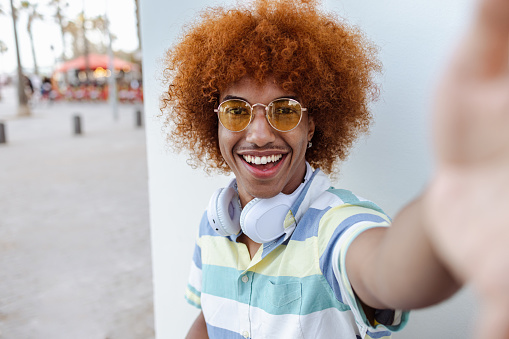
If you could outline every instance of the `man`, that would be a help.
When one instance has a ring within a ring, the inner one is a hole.
[[[213,196],[202,222],[186,298],[203,309],[189,333],[189,338],[321,338],[342,337],[381,338],[402,327],[407,317],[405,310],[433,305],[453,294],[463,283],[471,282],[481,295],[484,307],[477,337],[509,338],[509,329],[505,321],[509,313],[509,255],[506,244],[509,234],[504,210],[509,206],[509,0],[483,0],[473,27],[444,79],[436,102],[435,123],[438,171],[425,192],[390,221],[377,206],[346,191],[329,188],[326,173],[332,173],[339,159],[343,159],[356,135],[365,130],[370,118],[367,105],[377,92],[371,78],[379,69],[372,47],[359,32],[317,10],[314,2],[258,1],[248,8],[208,10],[166,57],[168,90],[163,97],[163,111],[173,129],[170,137],[175,147],[190,149],[194,165],[204,163],[208,169],[234,173],[236,180]]]

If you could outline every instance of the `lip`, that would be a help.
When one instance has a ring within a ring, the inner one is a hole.
[[[265,180],[270,179],[277,175],[277,174],[286,161],[289,153],[276,152],[278,153],[270,152],[262,152],[254,154],[250,153],[238,154],[240,161],[243,165],[243,167],[247,169],[249,173],[258,179]],[[277,164],[273,167],[267,170],[261,170],[252,165],[248,163],[244,160],[243,155],[247,155],[266,156],[276,154],[282,154],[282,157]]]

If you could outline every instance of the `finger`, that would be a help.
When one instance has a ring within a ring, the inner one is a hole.
[[[478,7],[477,13],[470,31],[455,63],[462,75],[469,77],[480,78],[493,78],[507,73],[509,68],[509,0],[480,0]]]

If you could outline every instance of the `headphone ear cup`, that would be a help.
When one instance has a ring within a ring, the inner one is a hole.
[[[240,216],[240,226],[243,232],[246,233],[245,219],[251,210],[260,200],[259,198],[254,198],[246,204],[242,210],[242,212]]]
[[[278,195],[268,199],[262,199],[254,198],[247,204],[242,211],[240,222],[242,231],[252,240],[257,243],[266,243],[276,239],[284,234],[285,234],[284,222],[287,214],[291,207],[291,203],[286,195],[281,193]]]
[[[242,210],[238,201],[237,193],[233,187],[227,187],[222,190],[218,197],[217,202],[217,212],[218,218],[223,229],[226,235],[234,235],[239,233],[241,229],[240,224],[240,215]]]
[[[236,191],[230,187],[229,187],[216,190],[211,199],[207,211],[207,216],[210,224],[217,233],[223,236],[228,236],[238,234],[240,231],[240,222],[239,224],[241,209],[240,205],[238,202]]]
[[[219,220],[217,214],[217,199],[223,188],[218,188],[213,194],[209,202],[209,204],[207,210],[207,216],[209,224],[215,231],[219,233]]]

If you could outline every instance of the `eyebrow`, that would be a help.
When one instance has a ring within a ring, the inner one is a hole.
[[[223,102],[227,100],[237,99],[245,101],[251,104],[249,101],[242,97],[237,96],[233,95],[226,95],[221,102]],[[285,95],[285,96],[278,97],[273,99],[272,101],[285,98],[294,100],[299,101],[299,98],[296,96],[289,95]]]

